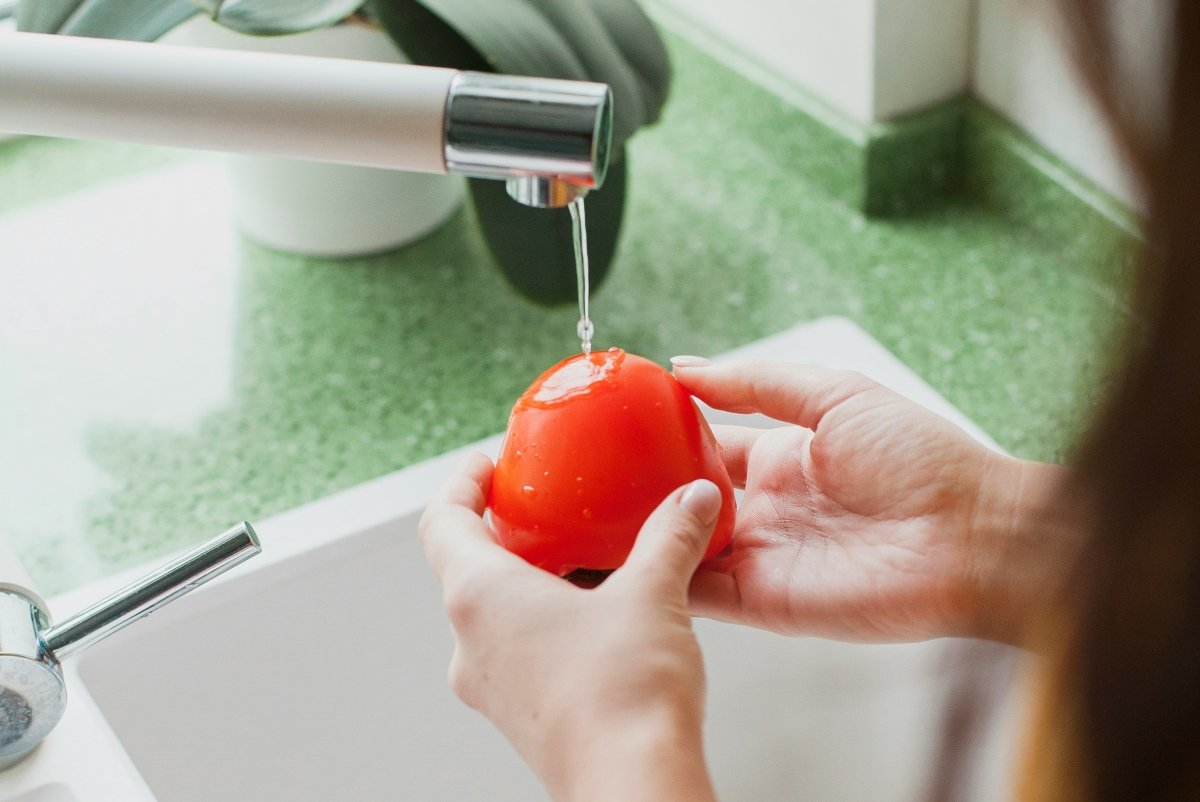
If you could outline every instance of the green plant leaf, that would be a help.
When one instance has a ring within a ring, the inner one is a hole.
[[[363,0],[252,0],[190,0],[194,5],[209,14],[214,21],[232,30],[251,35],[280,35],[296,33],[330,26],[347,18],[363,5]]]
[[[137,13],[132,13],[126,0],[23,0],[17,8],[18,28],[23,31],[142,41],[153,41],[198,12],[187,0],[144,0],[138,4]]]
[[[573,304],[578,297],[571,219],[567,209],[536,209],[518,204],[508,197],[503,181],[472,180],[470,189],[481,227],[498,265],[510,283],[527,298],[544,305]],[[585,200],[590,263],[589,286],[595,291],[608,275],[616,252],[626,199],[627,159],[620,159],[611,166],[603,189],[588,194]]]
[[[495,70],[459,33],[426,7],[412,0],[368,0],[365,9],[379,24],[411,61],[418,64],[486,72]]]
[[[645,125],[656,121],[667,98],[672,76],[670,59],[665,45],[654,24],[635,0],[588,0],[611,38],[640,80],[644,102]]]
[[[86,0],[22,0],[16,7],[15,17],[19,31],[38,33],[56,33],[79,5],[85,4]]]
[[[588,0],[528,0],[558,31],[569,44],[582,62],[588,79],[609,84],[614,98],[613,142],[614,148],[620,148],[629,137],[646,122],[646,105],[639,78],[610,37],[607,28],[596,14]]]
[[[442,53],[438,46],[446,43],[445,28],[454,32],[477,54],[476,63],[485,64],[492,71],[509,74],[587,80],[587,71],[567,40],[528,0],[373,0],[370,7],[390,35],[410,58],[417,63],[463,68],[468,68],[449,59],[462,48],[454,48]],[[430,41],[426,41],[428,30],[402,22],[425,19],[429,16],[413,13],[413,5],[420,6],[441,21],[441,30]]]

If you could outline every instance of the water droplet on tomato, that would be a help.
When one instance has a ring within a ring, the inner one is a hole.
[[[551,475],[550,472],[551,471],[544,471],[543,474],[544,477],[548,477]]]
[[[592,513],[590,508],[584,508],[582,511],[582,516],[586,519],[592,519]]]
[[[517,404],[544,408],[553,406],[606,389],[614,388],[614,375],[619,369],[626,353],[617,347],[606,352],[595,352],[573,356],[563,361],[544,373],[522,397]]]
[[[522,493],[528,498],[535,498],[537,495],[537,491],[535,487],[528,485],[522,486]]]

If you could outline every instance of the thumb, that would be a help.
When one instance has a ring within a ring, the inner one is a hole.
[[[699,479],[672,492],[649,517],[641,529],[626,563],[618,572],[629,577],[652,592],[686,598],[689,582],[706,550],[722,504],[721,492],[714,483],[706,479]]]

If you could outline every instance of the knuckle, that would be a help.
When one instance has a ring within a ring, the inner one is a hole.
[[[484,570],[477,568],[457,569],[445,579],[443,599],[448,618],[457,632],[472,629],[486,608],[486,599],[489,582]]]
[[[836,375],[836,382],[846,396],[852,395],[871,390],[879,386],[875,381],[859,371],[853,370],[837,370]]]
[[[775,392],[775,386],[782,375],[777,364],[761,358],[752,358],[743,362],[745,374],[748,378],[745,388],[746,399],[745,411],[759,411]]]
[[[448,617],[453,628],[457,631],[462,631],[468,629],[477,617],[477,609],[475,604],[469,599],[457,594],[445,594],[444,604]]]
[[[441,512],[441,505],[437,504],[431,504],[425,508],[419,520],[417,530],[419,538],[423,544],[427,544],[429,540],[433,537],[433,531],[437,526],[438,519]]]
[[[447,672],[447,679],[449,686],[456,697],[465,704],[478,710],[475,685],[471,678],[470,671],[457,648],[450,662]]]
[[[479,604],[472,594],[463,592],[445,593],[444,603],[447,615],[453,628],[457,631],[469,630],[479,617]]]

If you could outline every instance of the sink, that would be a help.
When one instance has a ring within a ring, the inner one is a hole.
[[[154,797],[163,802],[267,800],[528,800],[545,798],[533,776],[486,720],[454,699],[445,682],[452,641],[437,589],[414,532],[425,501],[460,455],[456,451],[256,524],[264,547],[262,556],[84,654],[73,670],[72,703],[93,706]],[[711,686],[705,744],[719,792],[724,800],[918,799],[937,745],[949,641],[874,647],[785,637],[707,621],[697,621]],[[860,329],[845,319],[829,318],[800,326],[732,353],[859,369],[952,419],[984,443],[995,444]],[[1015,698],[990,727],[987,763],[993,774],[978,798],[1005,798]],[[51,599],[52,610],[75,609],[126,579],[125,574]],[[71,800],[64,787],[1,799]],[[501,440],[496,436],[473,446],[495,454]],[[75,791],[80,799],[119,799]],[[708,411],[714,419],[745,418]],[[752,425],[778,425],[755,416]]]
[[[79,798],[66,786],[60,783],[54,783],[35,788],[11,798],[9,802],[79,802]]]

